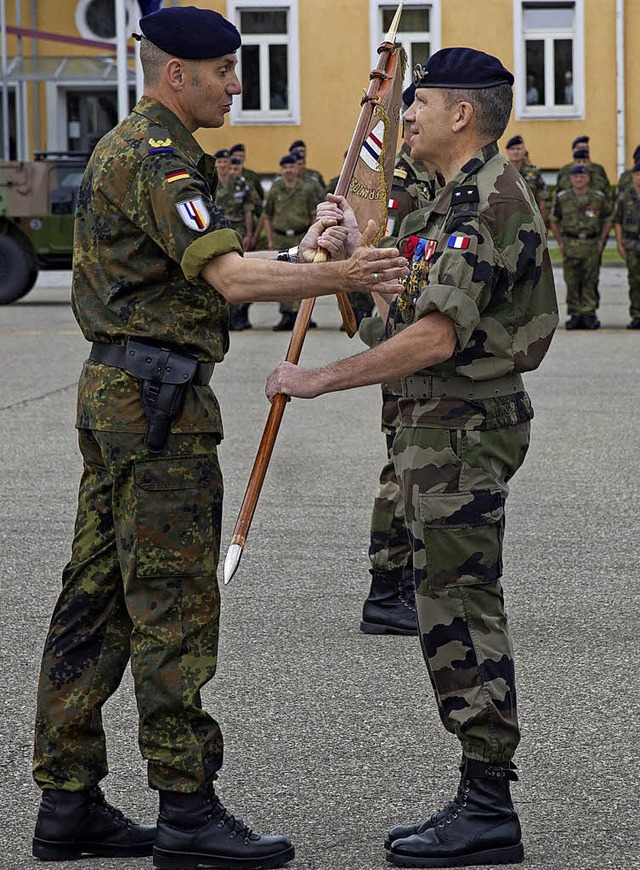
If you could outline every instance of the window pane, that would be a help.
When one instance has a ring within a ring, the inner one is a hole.
[[[277,10],[273,9],[268,11],[246,10],[240,12],[240,30],[243,35],[254,34],[287,34],[287,10]]]
[[[555,5],[541,4],[528,4],[524,7],[523,16],[524,29],[545,29],[549,30],[574,28],[574,3],[570,4],[559,4]]]
[[[573,41],[569,39],[565,40],[554,40],[554,79],[555,105],[570,105],[574,103],[573,84],[573,59],[572,55]]]
[[[430,7],[426,5],[421,7],[412,7],[403,9],[399,26],[399,30],[404,33],[413,32],[430,32]],[[397,8],[398,7],[394,6],[381,9],[382,15],[382,25],[385,35],[390,27]]]
[[[408,66],[410,71],[414,69],[415,65],[420,63],[425,65],[430,55],[430,43],[411,43],[410,50],[410,62]]]
[[[85,21],[90,30],[100,39],[114,39],[116,34],[115,13],[115,4],[114,0],[92,0],[86,8],[85,15]]]
[[[526,105],[545,105],[545,94],[544,87],[545,83],[544,70],[544,40],[526,40]]]
[[[270,109],[275,110],[285,110],[289,108],[288,99],[288,72],[287,47],[283,45],[270,45],[269,50],[270,97]]]
[[[247,45],[241,47],[242,83],[243,88],[242,95],[242,110],[258,110],[261,108],[260,103],[260,75],[259,56],[260,48],[256,45]]]

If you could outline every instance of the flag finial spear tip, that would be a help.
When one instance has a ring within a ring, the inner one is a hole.
[[[398,29],[404,0],[400,0],[400,2],[397,9],[385,39],[385,42],[394,44]]]

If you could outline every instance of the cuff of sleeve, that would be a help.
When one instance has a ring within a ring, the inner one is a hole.
[[[370,348],[377,346],[383,340],[385,329],[385,325],[381,317],[377,316],[363,318],[359,326],[358,333],[359,338]]]
[[[243,242],[240,236],[235,230],[228,228],[222,228],[197,239],[186,248],[183,254],[180,265],[185,276],[188,280],[193,281],[197,279],[201,271],[208,261],[214,257],[234,251],[242,255],[244,251]]]
[[[465,293],[456,287],[444,285],[429,285],[427,292],[423,294],[416,304],[416,320],[432,312],[438,312],[448,317],[454,322],[459,348],[464,349],[480,318],[478,309],[474,301]]]

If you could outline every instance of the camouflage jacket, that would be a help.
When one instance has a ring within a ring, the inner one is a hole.
[[[228,346],[228,305],[222,296],[198,275],[210,258],[232,251],[243,252],[242,242],[214,203],[215,175],[213,159],[204,153],[192,135],[169,109],[148,97],[142,97],[130,115],[100,140],[87,165],[79,192],[75,225],[72,308],[87,341],[124,344],[128,337],[139,337],[169,344],[198,356],[202,362],[221,361]],[[112,431],[145,431],[146,423],[139,399],[139,383],[121,369],[87,362],[79,384],[78,427]],[[209,386],[190,387],[183,413],[174,424],[173,431],[221,431],[220,412]]]
[[[600,164],[594,163],[590,163],[588,169],[592,186],[601,191],[610,199],[611,195],[610,183],[604,167]],[[563,166],[558,173],[556,185],[556,193],[565,190],[571,189],[570,172],[574,165],[572,162]]]
[[[631,169],[625,169],[619,177],[616,190],[617,196],[624,192],[633,186],[633,174]]]
[[[456,177],[436,194],[435,202],[404,219],[397,243],[410,261],[410,272],[404,291],[398,296],[390,331],[394,332],[436,310],[453,319],[457,336],[457,347],[449,360],[415,374],[442,377],[463,377],[481,381],[536,369],[545,356],[558,322],[557,300],[543,221],[524,180],[499,152],[495,142],[484,147],[462,167]],[[400,400],[401,420],[407,425],[479,429],[508,426],[531,418],[532,410],[527,393],[521,392],[484,400],[461,400],[448,397]]]
[[[625,249],[640,253],[640,196],[633,185],[629,188],[623,190],[618,196],[613,217],[613,222],[621,225]]]
[[[245,215],[249,212],[254,212],[255,206],[250,188],[245,178],[230,176],[226,183],[218,182],[216,191],[215,202],[217,206],[229,222],[232,228],[244,236],[246,232]]]
[[[525,162],[519,171],[531,191],[535,201],[539,204],[544,203],[549,204],[549,193],[539,168],[531,164]]]
[[[387,235],[392,236],[399,228],[406,216],[412,212],[427,205],[434,198],[435,184],[434,178],[422,163],[411,159],[410,150],[404,141],[396,157],[392,188],[388,205],[387,228]]]
[[[265,215],[271,222],[274,231],[280,234],[298,235],[305,232],[315,220],[316,208],[317,201],[311,188],[298,180],[292,188],[288,188],[282,183],[273,185],[268,193],[265,208]]]
[[[585,257],[592,253],[602,232],[604,225],[610,218],[610,210],[607,198],[603,192],[594,187],[588,186],[584,197],[578,198],[572,189],[557,192],[553,210],[550,217],[551,221],[559,224],[564,241],[564,255],[572,257]]]

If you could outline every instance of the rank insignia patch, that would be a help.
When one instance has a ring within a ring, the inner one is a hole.
[[[461,236],[455,236],[453,235],[449,237],[447,245],[448,248],[460,249],[464,250],[469,247],[470,239],[469,237]]]
[[[176,204],[176,209],[183,223],[189,228],[198,232],[202,232],[208,228],[210,224],[210,216],[202,197],[196,197],[196,198],[180,202]]]
[[[185,170],[177,170],[165,174],[166,181],[170,183],[178,180],[185,179],[190,177],[189,173]]]
[[[163,148],[168,146],[172,144],[172,140],[170,138],[161,140],[158,140],[151,138],[149,140],[149,145],[153,148]]]

